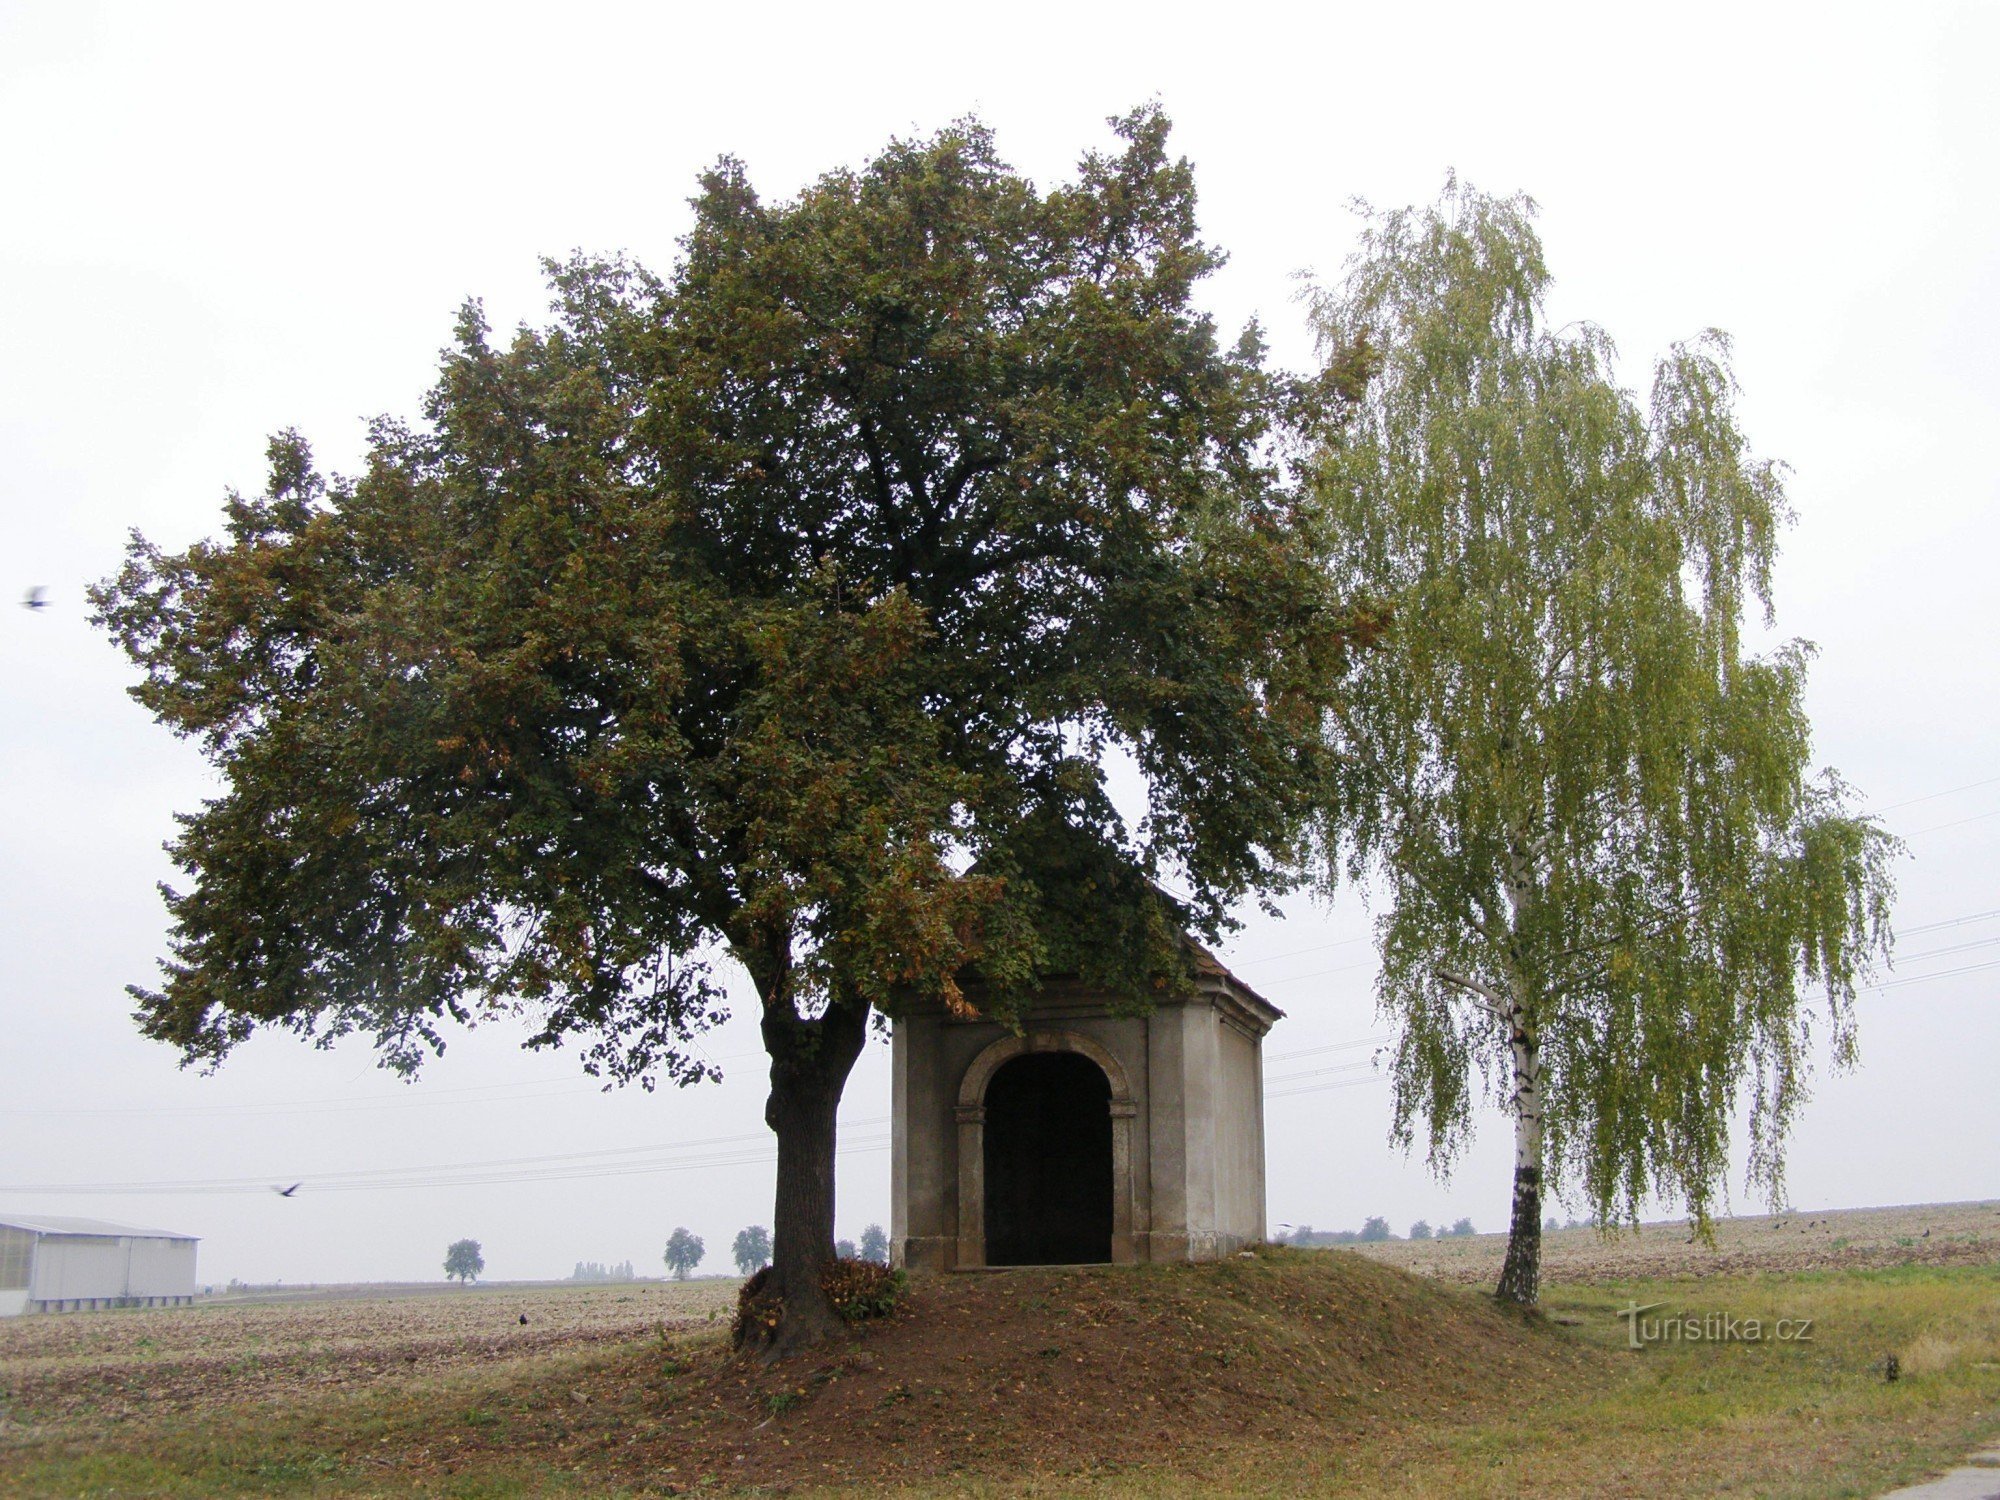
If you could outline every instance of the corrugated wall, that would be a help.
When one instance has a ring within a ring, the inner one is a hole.
[[[197,1243],[191,1240],[135,1239],[130,1242],[132,1248],[129,1296],[144,1298],[193,1296],[195,1289]]]
[[[39,1239],[29,1295],[38,1302],[62,1302],[78,1300],[192,1296],[195,1289],[195,1241],[72,1235],[47,1235]]]

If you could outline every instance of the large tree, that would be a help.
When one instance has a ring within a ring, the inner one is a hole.
[[[694,1082],[711,1071],[689,1040],[725,1013],[717,959],[739,962],[757,995],[778,1153],[771,1320],[773,1350],[818,1337],[834,1323],[819,1277],[833,1250],[835,1109],[870,1022],[920,997],[965,1007],[955,976],[977,967],[982,1006],[1006,1020],[1045,972],[1077,972],[1136,1005],[1189,980],[1182,930],[1214,937],[1235,901],[1288,880],[1310,791],[1326,773],[1321,715],[1351,638],[1291,454],[1352,402],[1352,366],[1297,383],[1266,371],[1255,329],[1226,351],[1191,296],[1220,258],[1197,237],[1191,169],[1167,155],[1165,118],[1148,110],[1116,123],[1121,148],[1084,156],[1075,182],[1042,192],[1006,166],[976,122],[906,143],[773,205],[727,160],[703,178],[680,263],[663,279],[621,260],[553,266],[554,321],[496,347],[475,307],[465,312],[420,426],[379,421],[363,474],[327,481],[295,434],[276,439],[266,493],[227,501],[228,537],[172,554],[136,538],[123,574],[97,591],[98,615],[144,671],[137,699],[208,752],[224,790],[181,821],[165,983],[136,991],[142,1029],[211,1065],[259,1026],[374,1037],[389,1065],[412,1070],[455,1023],[502,1011],[530,1018],[535,1046],[580,1041],[588,1068],[619,1080]],[[1144,817],[1122,817],[1106,777],[1116,757],[1144,784]]]
[[[1768,604],[1775,539],[1788,513],[1777,467],[1751,457],[1736,422],[1726,340],[1710,332],[1657,364],[1648,408],[1616,382],[1611,343],[1593,326],[1546,326],[1547,272],[1527,199],[1494,199],[1453,183],[1435,208],[1373,214],[1347,278],[1315,299],[1319,332],[1338,351],[1366,345],[1376,369],[1357,422],[1324,452],[1317,477],[1334,525],[1341,584],[1380,601],[1395,621],[1335,709],[1333,747],[1354,764],[1326,827],[1347,876],[1380,882],[1380,1004],[1396,1024],[1394,1136],[1407,1146],[1421,1127],[1440,1173],[1468,1140],[1483,1081],[1514,1118],[1514,1201],[1500,1297],[1529,1304],[1538,1298],[1542,1193],[1566,1180],[1609,1222],[1633,1216],[1651,1193],[1683,1201],[1702,1226],[1726,1174],[1731,1116],[1747,1102],[1752,1182],[1780,1194],[1784,1139],[1803,1094],[1816,1014],[1837,1064],[1852,1060],[1856,979],[1887,949],[1892,839],[1852,809],[1837,775],[1811,776],[1803,642],[1754,655],[1743,643],[1745,609]]]

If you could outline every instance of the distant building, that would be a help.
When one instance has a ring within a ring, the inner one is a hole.
[[[0,1215],[0,1315],[101,1308],[175,1305],[189,1303],[195,1294],[196,1237],[73,1217]]]
[[[1266,1237],[1262,1038],[1282,1014],[1196,945],[1194,990],[1135,1016],[1087,985],[1057,979],[1046,986],[1015,1031],[974,1014],[953,1015],[938,1005],[897,1017],[893,1045],[892,1256],[902,1266],[937,1270],[1029,1264],[1186,1262],[1219,1259]]]

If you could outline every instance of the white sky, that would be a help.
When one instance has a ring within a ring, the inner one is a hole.
[[[1389,206],[1432,198],[1446,173],[1540,200],[1559,317],[1599,321],[1618,339],[1636,385],[1666,342],[1715,324],[1734,334],[1752,441],[1790,464],[1798,515],[1779,573],[1780,628],[1821,644],[1811,697],[1819,746],[1911,840],[1899,920],[1907,929],[2000,910],[1993,419],[2000,387],[1998,8],[1990,6],[1130,6],[1019,4],[985,13],[935,6],[105,5],[0,3],[0,1175],[0,1210],[87,1214],[202,1234],[203,1280],[436,1277],[449,1239],[481,1238],[493,1277],[564,1275],[578,1259],[654,1267],[675,1224],[704,1235],[716,1270],[737,1227],[770,1219],[758,1044],[746,1022],[711,1041],[729,1081],[690,1093],[600,1095],[568,1056],[524,1055],[506,1027],[466,1035],[412,1088],[377,1073],[365,1045],[321,1053],[273,1036],[201,1079],[133,1030],[122,985],[152,978],[171,811],[204,795],[201,764],[122,695],[127,668],[84,620],[83,586],[115,569],[128,526],[175,548],[217,529],[223,487],[257,488],[266,434],[296,424],[334,469],[353,467],[371,414],[414,414],[461,298],[479,295],[500,327],[541,314],[538,255],[622,249],[666,270],[698,170],[726,151],[744,158],[766,196],[976,110],[1018,167],[1049,183],[1108,135],[1102,120],[1157,95],[1198,171],[1206,233],[1234,257],[1206,294],[1226,327],[1260,314],[1284,359],[1306,358],[1291,275],[1336,273],[1354,238],[1353,196]],[[1791,1151],[1793,1199],[1801,1208],[2000,1197],[2000,1012],[2000,918],[1911,934],[1893,987],[1864,1000],[1861,1071],[1821,1081]],[[1386,1147],[1387,1085],[1350,1071],[1269,1103],[1271,1221],[1343,1227],[1371,1214],[1502,1226],[1511,1161],[1498,1114],[1448,1187]],[[1286,1053],[1375,1035],[1365,911],[1350,898],[1249,927],[1227,956],[1292,1015],[1267,1043],[1274,1079],[1367,1056],[1366,1047],[1286,1061]],[[849,1088],[839,1203],[842,1234],[887,1217],[887,1049],[872,1047]],[[469,1186],[331,1191],[335,1173],[554,1155],[563,1178]],[[20,1184],[307,1181],[290,1200],[269,1192],[61,1194]],[[49,589],[42,613],[13,606],[31,584]]]

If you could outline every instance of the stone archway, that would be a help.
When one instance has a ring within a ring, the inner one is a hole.
[[[1002,1069],[1015,1060],[1041,1054],[1070,1054],[1094,1064],[1101,1073],[1108,1096],[1096,1095],[1109,1117],[1110,1193],[1109,1260],[1126,1264],[1136,1259],[1133,1242],[1132,1121],[1138,1112],[1124,1070],[1109,1051],[1089,1037],[1070,1031],[1047,1030],[998,1039],[975,1057],[962,1079],[957,1106],[959,1211],[957,1265],[971,1267],[988,1265],[988,1118],[989,1089]]]

